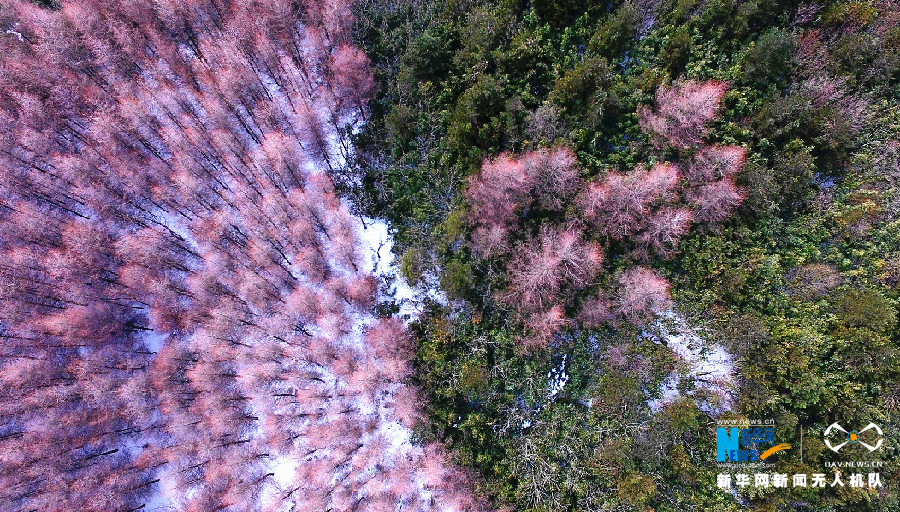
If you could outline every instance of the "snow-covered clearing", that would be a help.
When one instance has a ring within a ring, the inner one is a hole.
[[[369,266],[366,270],[387,285],[380,295],[379,300],[393,300],[399,307],[398,317],[408,323],[422,313],[425,301],[428,300],[442,304],[448,303],[446,297],[437,286],[436,279],[431,280],[426,277],[427,286],[410,286],[402,276],[393,251],[393,245],[394,241],[387,222],[381,219],[363,218],[360,223],[360,236],[365,253],[365,260]]]
[[[720,345],[708,341],[677,312],[670,310],[661,315],[652,327],[642,333],[640,337],[658,344],[662,343],[672,350],[680,364],[660,385],[660,396],[647,402],[651,410],[655,413],[681,395],[683,388],[685,395],[695,399],[701,410],[716,417],[732,407],[732,391],[734,383],[734,357]]]

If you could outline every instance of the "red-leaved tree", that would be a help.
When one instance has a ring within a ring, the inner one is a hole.
[[[686,149],[701,143],[707,132],[709,122],[713,120],[718,113],[720,101],[727,89],[725,82],[713,81],[700,82],[694,81],[682,81],[669,86],[662,86],[657,89],[655,110],[643,105],[639,111],[639,122],[642,129],[649,135],[654,145],[659,149],[667,145],[680,149]]]
[[[618,310],[626,319],[638,326],[645,324],[648,320],[665,311],[672,304],[669,295],[669,284],[666,279],[647,267],[637,266],[624,271],[620,276],[618,280],[619,287],[617,292]]]
[[[741,204],[745,198],[746,194],[741,188],[735,185],[733,180],[728,177],[717,181],[710,182],[700,186],[689,189],[686,193],[687,199],[697,207],[695,218],[697,222],[712,224],[720,222],[729,217],[737,206]]]
[[[603,181],[590,183],[579,197],[578,204],[587,221],[603,235],[616,240],[621,240],[638,232],[646,225],[648,215],[655,204],[664,203],[673,199],[680,175],[677,165],[666,163],[661,163],[653,166],[649,171],[642,166],[638,166],[628,176],[612,172]]]
[[[591,280],[598,272],[603,259],[603,254],[598,244],[583,241],[579,232],[573,228],[558,229],[550,226],[543,226],[537,239],[525,241],[509,263],[507,273],[509,281],[508,293],[502,297],[504,301],[514,305],[522,311],[527,313],[548,309],[558,302],[563,291],[580,289],[589,284]]]
[[[685,176],[691,185],[697,185],[724,178],[734,178],[742,169],[746,161],[746,149],[738,146],[704,146],[693,155],[685,172]]]
[[[504,253],[509,250],[509,236],[528,207],[532,205],[545,210],[556,211],[562,209],[568,199],[580,189],[581,182],[574,154],[567,147],[558,147],[550,150],[544,149],[527,152],[517,157],[507,154],[484,162],[480,172],[470,178],[468,186],[464,194],[471,206],[470,219],[473,225],[472,240],[475,251],[485,257]]]
[[[734,182],[747,160],[745,147],[704,144],[708,127],[718,114],[727,85],[717,81],[684,81],[658,88],[655,108],[641,107],[638,119],[658,150],[668,146],[677,149],[681,163],[657,161],[652,165],[640,164],[628,172],[612,170],[600,178],[584,183],[572,152],[564,148],[532,150],[517,156],[504,154],[484,162],[480,171],[471,177],[464,195],[469,201],[472,248],[477,257],[505,259],[506,288],[497,294],[525,329],[519,345],[524,351],[542,348],[557,332],[574,324],[565,313],[575,309],[580,326],[594,328],[622,317],[640,327],[670,307],[667,281],[646,266],[623,268],[616,286],[595,287],[586,298],[576,302],[576,293],[595,285],[601,273],[603,251],[621,254],[629,262],[671,258],[696,222],[711,229],[732,215],[746,195]],[[536,218],[541,220],[539,236],[527,235]],[[565,218],[565,227],[553,226],[561,216]]]

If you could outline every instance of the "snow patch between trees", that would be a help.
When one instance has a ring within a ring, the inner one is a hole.
[[[569,379],[569,375],[566,371],[567,354],[563,354],[560,364],[556,367],[552,368],[548,373],[548,389],[549,387],[547,398],[552,401],[564,388]]]
[[[708,342],[677,312],[670,310],[661,315],[649,330],[644,331],[640,337],[658,344],[663,343],[672,350],[679,362],[678,367],[660,384],[659,397],[648,401],[649,408],[654,413],[681,396],[683,389],[685,395],[695,400],[700,410],[716,417],[732,408],[732,391],[734,383],[734,357],[720,345]]]
[[[367,265],[366,271],[379,279],[382,284],[378,300],[385,301],[393,300],[399,308],[398,317],[408,323],[418,317],[424,310],[424,305],[427,300],[441,304],[447,304],[447,298],[435,283],[425,287],[409,285],[401,274],[393,250],[394,239],[386,220],[362,217],[360,221],[360,239],[365,252],[364,259]]]
[[[24,40],[23,34],[19,30],[20,25],[17,21],[11,28],[4,29],[4,34],[11,35],[17,38],[18,41],[23,42]]]

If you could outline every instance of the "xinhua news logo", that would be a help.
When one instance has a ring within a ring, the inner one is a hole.
[[[716,436],[717,446],[717,462],[757,462],[764,461],[774,453],[791,448],[790,444],[784,443],[775,445],[775,430],[773,426],[748,424],[750,425],[739,427],[717,426]]]

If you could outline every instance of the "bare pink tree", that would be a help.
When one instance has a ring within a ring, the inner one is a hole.
[[[421,417],[420,395],[407,384],[413,348],[403,323],[372,315],[377,282],[365,272],[357,222],[336,193],[330,175],[350,152],[348,137],[363,120],[374,79],[366,55],[350,44],[351,3],[346,0],[246,3],[156,1],[152,3],[86,0],[51,13],[23,0],[14,0],[0,12],[0,32],[13,25],[17,34],[0,37],[0,239],[0,328],[0,508],[14,510],[134,511],[151,508],[151,497],[181,510],[389,509],[430,510],[422,495],[430,495],[449,510],[474,510],[471,488],[447,456],[437,460],[447,478],[425,486],[416,474],[428,463],[407,430]],[[546,178],[561,190],[568,184],[564,158]]]
[[[579,289],[589,284],[600,268],[603,258],[602,251],[597,244],[583,241],[580,232],[573,228],[561,229],[544,225],[537,239],[525,243],[508,265],[507,274],[509,282],[508,291],[502,296],[503,300],[524,312],[534,312],[548,309],[556,304],[562,291],[566,289]]]
[[[524,324],[526,328],[526,334],[517,340],[519,351],[523,353],[546,348],[555,335],[563,329],[569,326],[571,322],[566,316],[562,306],[558,304],[546,310],[532,311],[524,318]]]
[[[560,228],[544,225],[536,239],[525,241],[509,263],[507,269],[508,289],[499,296],[502,301],[514,308],[529,332],[520,340],[520,347],[526,351],[544,347],[554,334],[569,324],[561,304],[575,292],[591,284],[600,269],[603,259],[603,254],[599,244],[583,241],[581,232],[574,227]]]
[[[654,315],[662,313],[670,307],[671,301],[669,294],[669,284],[666,279],[647,267],[637,266],[624,271],[618,279],[619,287],[617,296],[618,302],[618,311],[629,321],[637,326],[642,326]]]
[[[477,253],[487,257],[508,251],[508,235],[515,228],[524,210],[533,203],[539,208],[554,211],[562,209],[565,201],[575,194],[581,186],[580,172],[577,167],[574,153],[565,146],[526,152],[516,158],[506,153],[494,159],[485,161],[479,173],[471,177],[465,194],[471,206],[469,218],[474,227],[472,235],[473,246]]]
[[[654,213],[647,222],[647,227],[635,237],[639,247],[639,256],[646,259],[653,253],[665,259],[670,257],[677,247],[681,237],[688,233],[694,221],[694,212],[686,208],[665,207]]]
[[[699,145],[707,134],[708,125],[718,113],[719,103],[727,88],[725,82],[713,81],[702,82],[684,81],[668,86],[658,87],[656,94],[656,108],[642,107],[639,111],[639,120],[641,128],[650,136],[654,146],[660,149],[667,145],[680,149],[686,149]]]
[[[504,251],[508,234],[515,226],[525,199],[534,185],[533,176],[527,173],[524,164],[510,155],[504,154],[495,159],[484,162],[479,173],[471,177],[465,195],[471,206],[470,219],[474,226],[472,240],[475,250],[486,257]]]
[[[738,146],[704,146],[694,154],[685,172],[685,176],[692,185],[697,185],[724,178],[732,178],[740,172],[746,161],[746,149]]]
[[[685,194],[687,199],[697,207],[695,218],[698,223],[713,224],[718,223],[729,217],[732,213],[745,199],[746,193],[729,178],[724,178],[717,181],[710,182],[700,186],[689,189]]]
[[[567,147],[561,146],[549,150],[543,149],[524,153],[520,158],[524,164],[526,174],[533,176],[534,186],[533,192],[537,199],[538,206],[543,209],[553,211],[558,211],[564,208],[565,202],[573,196],[582,186],[579,169],[576,163],[576,155]]]
[[[583,302],[579,313],[577,319],[584,328],[597,328],[616,318],[616,313],[610,301],[607,297],[601,295],[591,297]]]
[[[638,195],[633,192],[630,179],[618,173],[611,172],[603,182],[591,182],[579,197],[579,206],[588,221],[599,229],[602,234],[613,239],[621,239],[634,233],[639,229],[643,218],[646,212],[646,206]]]
[[[642,229],[646,222],[646,217],[654,204],[667,202],[673,200],[680,176],[677,165],[666,163],[658,163],[649,170],[642,166],[637,166],[628,176],[612,172],[603,181],[591,183],[579,196],[578,203],[586,219],[604,235],[615,240],[621,240],[634,234]]]
[[[345,105],[342,110],[364,113],[366,109],[365,105],[374,87],[374,79],[369,60],[362,50],[345,43],[337,48],[332,55],[331,68],[336,97],[343,101],[348,101],[350,105]]]

